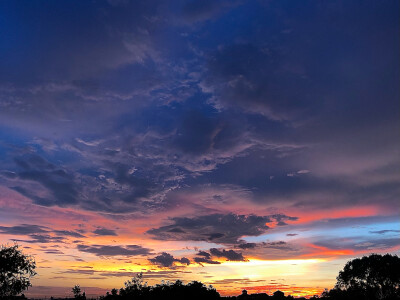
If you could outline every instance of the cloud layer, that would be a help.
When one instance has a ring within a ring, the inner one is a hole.
[[[49,270],[43,278],[55,286],[63,284],[62,272],[67,260],[71,271],[90,274],[89,284],[95,284],[95,278],[131,276],[143,268],[149,278],[178,278],[197,268],[207,273],[202,278],[223,284],[225,278],[214,278],[214,270],[223,277],[223,263],[233,266],[259,261],[280,260],[334,259],[382,251],[397,253],[400,184],[399,161],[399,50],[398,1],[329,2],[255,1],[145,1],[106,0],[91,2],[45,1],[1,1],[0,9],[6,17],[0,19],[0,103],[0,234],[3,239],[24,244]]]

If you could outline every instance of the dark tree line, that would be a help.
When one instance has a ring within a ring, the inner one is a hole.
[[[207,299],[212,300],[221,298],[216,289],[211,286],[207,286],[202,283],[197,281],[193,281],[185,285],[180,279],[173,283],[165,283],[157,284],[153,286],[149,286],[145,283],[143,283],[142,274],[138,274],[134,279],[125,282],[125,287],[120,289],[119,291],[115,289],[111,290],[111,293],[107,293],[107,295],[101,298],[102,300],[133,299],[143,300],[158,299],[194,300]]]
[[[314,296],[309,299],[344,300],[400,300],[400,258],[395,255],[386,254],[386,255],[371,254],[371,255],[349,261],[339,273],[335,287],[330,290],[326,290],[319,296]],[[213,286],[207,286],[198,281],[193,281],[186,284],[179,280],[173,283],[165,282],[151,286],[144,283],[142,273],[137,276],[126,282],[124,287],[118,290],[113,289],[100,299],[105,300],[150,300],[154,299],[197,300],[204,299],[213,300],[222,298],[236,300],[274,300],[295,299],[291,296],[285,296],[283,292],[277,290],[272,296],[265,293],[249,294],[244,290],[241,295],[232,297],[221,297]],[[32,285],[30,279],[36,274],[35,269],[36,265],[33,258],[25,255],[18,249],[18,244],[11,247],[1,246],[0,251],[0,299],[12,299]],[[75,299],[85,300],[86,297],[78,285],[72,289]]]

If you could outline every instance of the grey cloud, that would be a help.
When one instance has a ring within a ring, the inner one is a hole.
[[[180,240],[211,241],[216,243],[235,244],[244,236],[258,236],[266,232],[270,227],[265,223],[280,222],[284,220],[293,220],[296,218],[283,215],[262,216],[250,215],[239,215],[231,213],[229,214],[215,214],[190,218],[181,217],[171,218],[173,224],[149,230],[147,233],[153,235],[154,239],[167,240]],[[175,232],[170,230],[179,227],[184,232]]]
[[[277,59],[281,54],[270,49],[266,49],[257,45],[249,43],[247,44],[239,43],[219,48],[221,49],[211,57],[209,63],[209,71],[206,81],[214,91],[216,96],[217,106],[234,107],[239,107],[250,112],[263,114],[273,120],[277,120],[281,121],[290,120],[300,112],[302,107],[306,104],[307,99],[295,97],[297,93],[305,92],[308,80],[300,75],[281,71],[282,66],[277,63]],[[289,83],[293,84],[292,88],[283,90],[282,86]]]
[[[272,242],[268,242],[250,243],[246,243],[240,244],[239,243],[238,248],[252,250],[250,249],[263,248],[268,248],[277,249],[286,250],[290,249],[289,245],[284,241],[276,241]]]
[[[205,257],[206,259],[210,259],[211,258],[211,254],[205,251],[200,251],[195,255]]]
[[[181,258],[176,261],[178,261],[183,264],[188,265],[190,264],[190,260],[188,258],[184,257]]]
[[[326,247],[330,249],[335,249],[339,250],[346,249],[353,249],[357,251],[387,251],[392,248],[400,246],[400,240],[396,237],[390,238],[386,238],[368,239],[364,237],[356,236],[351,237],[353,238],[327,238],[323,240],[320,240],[315,243],[316,245]]]
[[[276,220],[278,226],[280,226],[289,225],[284,221],[294,221],[298,220],[298,217],[292,217],[281,214],[273,214],[275,215],[271,215],[271,218]]]
[[[61,230],[54,230],[53,232],[57,234],[65,236],[69,236],[79,238],[85,237],[84,235],[80,234],[81,233],[75,231]]]
[[[220,262],[216,261],[214,261],[210,259],[203,257],[196,257],[193,259],[196,263],[201,264],[221,264]]]
[[[239,248],[244,249],[251,249],[255,248],[257,244],[255,243],[242,243],[238,245]]]
[[[21,235],[27,235],[32,234],[43,233],[48,232],[47,228],[42,226],[26,224],[22,224],[20,225],[13,226],[9,227],[5,226],[0,226],[0,233],[6,234]]]
[[[117,236],[117,234],[115,230],[104,228],[98,228],[92,232],[94,233],[94,234],[102,236]]]
[[[400,233],[400,230],[381,230],[377,231],[370,231],[370,233],[384,235],[382,234],[391,233]]]
[[[282,241],[278,241],[274,242],[267,242],[269,243],[264,242],[263,241],[262,246],[266,248],[283,249],[289,249],[289,248],[286,242]]]
[[[28,197],[38,204],[48,206],[55,205],[63,206],[77,203],[79,194],[78,190],[79,188],[75,181],[74,175],[63,169],[57,167],[36,154],[30,154],[24,157],[19,157],[15,158],[15,162],[19,167],[21,169],[17,172],[17,176],[20,180],[33,181],[39,183],[50,191],[52,195],[52,197],[48,199],[37,196],[22,187],[16,187],[13,189]]]
[[[190,260],[188,258],[184,257],[180,258],[181,259],[174,258],[171,254],[164,252],[163,253],[153,258],[149,259],[150,262],[154,264],[159,265],[163,267],[171,267],[173,266],[175,262],[179,262],[183,264],[188,265],[190,264]]]
[[[75,231],[63,230],[53,230],[47,227],[35,225],[25,224],[18,225],[9,227],[5,226],[0,226],[0,234],[24,235],[29,237],[33,240],[21,240],[13,239],[16,241],[21,241],[29,243],[51,243],[49,242],[63,243],[65,239],[64,237],[84,237],[83,235]]]
[[[115,246],[101,245],[90,245],[92,246],[84,245],[78,245],[77,248],[80,251],[94,254],[98,256],[142,256],[150,254],[152,250],[147,248],[142,247],[138,245]]]
[[[31,240],[19,239],[12,239],[15,241],[30,243],[34,243],[32,244],[39,243],[64,243],[66,238],[57,236],[53,236],[46,234],[29,234],[28,237],[32,239]]]
[[[44,251],[44,253],[49,254],[54,254],[63,255],[64,253],[62,251],[55,249],[51,250],[48,250]]]
[[[170,267],[172,266],[174,262],[174,257],[170,254],[165,252],[153,258],[148,260],[154,264],[156,264],[160,265],[164,267]]]
[[[223,257],[230,261],[245,261],[247,260],[243,257],[242,253],[235,252],[234,250],[228,250],[222,249],[222,251],[220,250],[215,248],[211,248],[210,251],[210,253],[214,256],[219,257]]]

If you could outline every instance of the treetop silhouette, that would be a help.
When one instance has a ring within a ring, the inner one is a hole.
[[[0,251],[0,298],[6,299],[19,294],[31,286],[31,278],[36,275],[35,269],[36,265],[33,258],[22,253],[23,252],[17,248],[20,247],[16,244],[10,247],[1,246]]]

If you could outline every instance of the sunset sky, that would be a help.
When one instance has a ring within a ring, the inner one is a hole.
[[[38,271],[26,296],[68,296],[74,284],[80,284],[87,295],[104,295],[107,290],[120,287],[139,271],[149,284],[180,279],[184,281],[198,280],[214,286],[223,295],[238,295],[245,287],[250,293],[282,291],[295,295],[312,295],[334,286],[339,270],[352,258],[373,253],[400,254],[400,58],[400,4],[399,0],[277,1],[152,0],[136,1],[5,0],[0,2],[0,245],[18,243],[24,252],[35,257]]]

